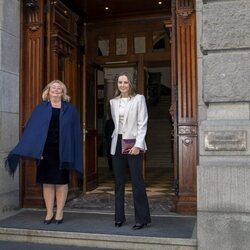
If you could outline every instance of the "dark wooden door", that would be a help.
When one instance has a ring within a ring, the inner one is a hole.
[[[78,90],[79,86],[77,82],[77,22],[78,16],[64,5],[61,1],[48,1],[38,0],[36,8],[32,8],[24,4],[22,16],[23,20],[23,34],[21,60],[21,70],[22,74],[21,79],[21,127],[22,129],[35,106],[42,101],[41,96],[44,86],[51,81],[55,79],[59,79],[63,81],[68,88],[71,101],[75,106],[79,106]],[[26,207],[39,207],[43,206],[42,187],[36,183],[36,167],[34,161],[30,160],[23,160],[21,166],[21,206]],[[70,177],[69,196],[77,195],[79,189],[76,175],[72,173]],[[49,3],[46,7],[46,2]]]
[[[184,213],[195,213],[197,209],[196,170],[197,162],[198,143],[197,110],[197,80],[196,57],[196,25],[195,0],[176,0],[176,7],[175,25],[176,65],[176,95],[178,98],[176,112],[176,130],[178,150],[177,161],[178,166],[177,187],[178,200],[177,201],[177,212]]]
[[[175,189],[177,197],[176,210],[180,213],[195,213],[197,209],[197,202],[196,197],[197,193],[196,186],[196,173],[198,144],[197,127],[197,80],[196,57],[196,32],[195,5],[194,0],[176,0],[172,2],[172,19],[165,22],[165,27],[171,36],[171,71],[172,91],[170,112],[172,117],[173,125],[173,141],[174,163]]]
[[[86,65],[86,75],[83,88],[83,130],[84,152],[84,191],[89,191],[95,189],[98,185],[98,177],[97,154],[97,101],[96,97],[97,93],[96,83],[97,79],[97,69],[92,65]]]
[[[45,60],[44,55],[44,36],[45,32],[43,24],[45,20],[43,15],[45,6],[45,1],[39,0],[35,9],[30,7],[24,3],[21,17],[23,21],[21,23],[23,24],[22,29],[23,32],[21,44],[21,66],[20,73],[21,77],[20,82],[20,130],[20,134],[22,134],[24,127],[34,108],[41,100],[41,95],[44,83],[44,64]],[[36,166],[34,160],[22,160],[20,167],[20,185],[21,191],[20,198],[20,205],[23,207],[41,207],[43,204],[41,186],[36,184]]]

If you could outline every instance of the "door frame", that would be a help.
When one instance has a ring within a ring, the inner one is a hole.
[[[175,169],[177,201],[177,212],[184,213],[195,213],[197,208],[196,167],[198,163],[198,120],[197,88],[196,23],[195,0],[172,0],[172,19],[165,22],[165,28],[171,33],[172,83],[172,105],[170,111],[172,115],[174,126],[175,141],[174,145],[175,155]],[[52,68],[47,61],[49,49],[53,48],[56,53],[57,45],[56,42],[54,48],[49,41],[45,46],[44,39],[46,26],[44,24],[47,20],[47,26],[51,19],[45,19],[44,11],[46,0],[38,0],[36,9],[25,6],[24,1],[21,1],[21,19],[22,27],[21,38],[20,91],[20,131],[22,131],[24,125],[32,110],[40,100],[40,92],[47,81],[54,77]],[[27,175],[28,168],[32,173],[30,163],[26,162],[21,168],[20,195],[21,193],[21,206],[26,207],[34,207],[42,205],[40,200],[35,197],[41,196],[41,190],[35,185],[34,174]],[[25,93],[29,93],[33,98],[30,100]],[[130,55],[133,60],[136,56]],[[75,43],[71,40],[71,45]],[[35,67],[34,65],[33,61],[36,61]],[[22,202],[27,198],[27,202]],[[71,31],[75,32],[74,27]],[[73,19],[76,17],[72,14]],[[71,13],[71,9],[67,10]]]
[[[196,185],[198,157],[198,107],[197,94],[198,90],[197,83],[197,68],[196,64],[197,58],[196,51],[196,21],[195,0],[172,0],[172,19],[165,22],[165,27],[171,35],[171,51],[172,95],[172,104],[170,110],[174,128],[174,144],[173,148],[174,152],[175,182],[176,198],[177,196],[176,207],[177,213],[191,214],[195,214],[197,210],[197,185]]]

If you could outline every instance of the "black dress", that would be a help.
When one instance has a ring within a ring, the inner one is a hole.
[[[59,169],[60,164],[59,157],[59,125],[60,108],[52,108],[52,114],[48,131],[48,133],[43,153],[43,158],[37,167],[37,174],[36,179],[38,183],[47,184],[69,184],[69,171],[65,169]]]

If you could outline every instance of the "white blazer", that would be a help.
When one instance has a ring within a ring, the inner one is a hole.
[[[124,117],[124,122],[122,130],[122,139],[136,139],[135,146],[142,149],[146,151],[147,147],[145,142],[145,138],[147,130],[148,113],[146,104],[145,97],[142,95],[137,94],[136,96],[130,98],[125,108]],[[112,118],[114,122],[115,128],[112,135],[112,140],[110,153],[113,155],[115,154],[118,136],[119,118],[119,109],[120,97],[117,97],[110,100],[110,103]]]

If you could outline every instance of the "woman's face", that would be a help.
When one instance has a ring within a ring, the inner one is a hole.
[[[123,75],[119,77],[118,80],[118,89],[121,93],[122,96],[129,96],[130,90],[130,85],[128,79],[125,75]]]
[[[60,98],[60,100],[63,94],[63,91],[62,86],[58,83],[53,83],[50,88],[49,91],[49,97],[52,98],[58,98],[56,99]]]

